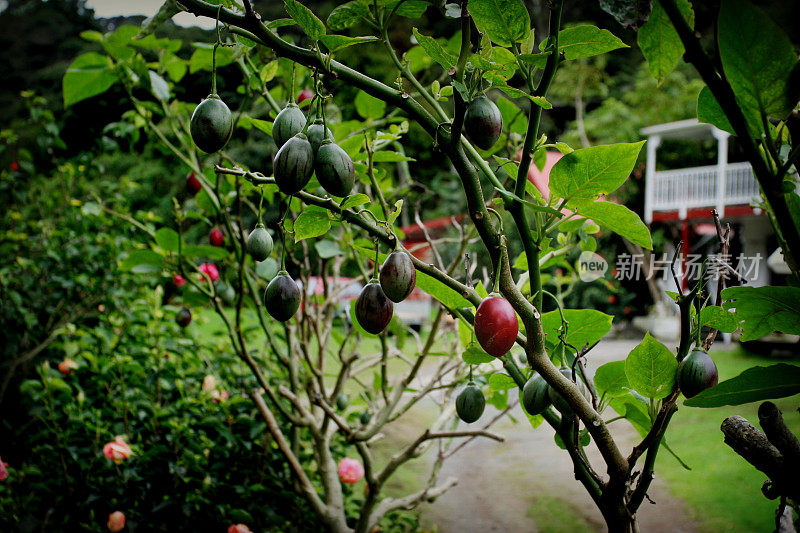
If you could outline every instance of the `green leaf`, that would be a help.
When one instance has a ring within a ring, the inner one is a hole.
[[[697,109],[697,117],[700,122],[708,123],[713,125],[726,132],[733,134],[735,133],[723,110],[711,92],[711,91],[706,85],[700,92],[698,96]]]
[[[676,31],[659,2],[655,1],[649,20],[638,32],[638,43],[647,62],[652,76],[661,84],[665,78],[677,65],[684,52],[684,47]],[[689,0],[678,0],[676,4],[686,22],[690,27],[694,29],[694,12]]]
[[[508,47],[515,43],[524,41],[528,35],[531,26],[528,12],[521,0],[471,0],[469,4],[469,11],[477,27],[495,43],[501,46]]]
[[[149,72],[151,91],[157,99],[163,102],[169,101],[170,91],[168,83],[158,74],[151,70]]]
[[[578,207],[578,212],[602,226],[627,239],[633,243],[652,250],[652,242],[650,231],[638,215],[626,207],[622,205],[606,201],[598,201],[596,202],[589,202]]]
[[[179,247],[179,235],[174,229],[163,227],[157,230],[155,234],[155,240],[158,246],[162,248],[163,250],[171,252],[177,252]]]
[[[63,102],[65,108],[85,99],[101,94],[109,89],[117,81],[117,77],[113,70],[113,65],[108,57],[94,52],[90,52],[78,56],[68,68],[63,78]]]
[[[782,120],[792,110],[797,100],[796,87],[790,92],[790,78],[798,60],[791,42],[785,33],[762,11],[745,0],[723,0],[718,19],[718,46],[720,58],[725,75],[742,107],[754,109]]]
[[[674,385],[678,363],[671,351],[665,346],[647,333],[641,343],[631,351],[625,361],[625,373],[632,388],[641,394],[649,398],[663,398],[670,394]]]
[[[526,65],[537,68],[542,69],[545,67],[547,59],[551,52],[546,53],[532,54],[522,54],[518,56],[519,60]]]
[[[625,182],[632,170],[644,141],[630,144],[624,143],[599,146],[576,150],[562,157],[553,167],[550,174],[550,192],[557,197],[575,201],[575,203],[593,200],[600,194],[607,194],[614,191]]]
[[[290,16],[301,28],[306,35],[314,41],[319,40],[322,35],[325,35],[326,31],[324,23],[314,15],[311,10],[296,0],[284,0],[286,10]]]
[[[729,309],[736,308],[736,319],[742,328],[741,341],[747,341],[757,339],[776,331],[792,334],[800,334],[800,288],[796,287],[762,286],[764,287],[733,287],[725,289],[722,293],[722,297],[725,301],[722,307]]]
[[[188,258],[194,258],[192,257],[214,260],[219,260],[227,258],[230,253],[224,248],[208,245],[187,245],[182,251],[184,256]]]
[[[343,250],[342,250],[337,242],[330,240],[325,239],[320,241],[316,242],[314,246],[318,254],[321,258],[326,259],[338,256],[343,254]]]
[[[317,237],[323,235],[329,231],[331,226],[327,211],[306,209],[298,216],[294,223],[295,243],[305,239]]]
[[[369,204],[371,200],[367,195],[362,193],[351,195],[344,199],[340,205],[341,209],[344,210],[349,208],[366,204]]]
[[[396,14],[408,18],[420,18],[431,4],[425,0],[382,0],[385,4],[385,8],[387,11],[391,11],[397,6]]]
[[[600,366],[597,370],[594,377],[594,383],[599,395],[608,398],[612,398],[622,396],[628,394],[631,388],[625,370],[626,361],[613,361]]]
[[[738,327],[735,315],[718,306],[705,306],[700,312],[698,320],[701,327],[706,325],[723,332],[733,333]]]
[[[503,391],[515,388],[517,387],[516,382],[509,376],[501,372],[498,372],[493,374],[489,377],[488,382],[490,388],[495,391]]]
[[[163,268],[163,264],[164,258],[159,254],[151,250],[136,250],[131,252],[122,262],[118,269],[122,271],[128,271],[136,273],[145,273],[159,271]]]
[[[800,366],[784,363],[770,366],[758,366],[750,368],[733,378],[726,380],[711,388],[684,402],[688,406],[706,408],[719,407],[729,405],[733,406],[748,403],[791,396],[800,393]]]
[[[364,119],[378,119],[383,117],[386,109],[386,103],[383,101],[370,95],[363,91],[359,91],[355,99],[355,105],[357,113]]]
[[[468,345],[462,354],[462,358],[465,363],[476,365],[485,363],[489,363],[495,360],[495,358],[487,353],[476,343],[473,343]]]
[[[419,44],[433,60],[443,67],[446,72],[456,68],[457,57],[449,52],[438,42],[433,38],[422,34],[414,27],[412,31]]]
[[[472,307],[472,304],[457,291],[449,287],[443,283],[422,272],[417,271],[417,275],[416,286],[447,307],[456,308]],[[353,245],[353,248],[362,256],[370,260],[374,260],[375,252],[373,249],[368,249]],[[380,252],[378,256],[380,262],[384,261],[388,255]]]
[[[196,48],[189,60],[189,70],[191,74],[195,73],[202,70],[211,71],[212,65],[213,46],[206,43],[192,43]],[[219,68],[231,64],[234,59],[234,49],[229,47],[218,47],[216,54],[216,67]]]
[[[401,213],[404,201],[405,200],[401,199],[396,201],[394,205],[392,210],[387,217],[387,221],[389,225],[393,225]]]
[[[363,44],[377,41],[378,38],[371,36],[365,36],[353,37],[338,35],[323,35],[319,39],[332,53],[354,45]]]
[[[273,123],[265,120],[253,118],[246,115],[240,115],[240,122],[243,128],[254,127],[270,136],[272,135]]]
[[[327,22],[329,29],[333,31],[339,31],[347,28],[357,23],[360,19],[369,17],[369,12],[367,6],[358,0],[354,0],[336,7],[328,17]]]
[[[568,323],[567,342],[580,349],[587,343],[591,345],[603,338],[611,329],[613,317],[593,309],[565,309],[564,314]],[[542,328],[548,342],[554,344],[558,342],[558,329],[563,325],[558,310],[542,314],[541,318]]]
[[[563,52],[567,60],[593,56],[605,53],[620,48],[627,48],[627,45],[609,31],[592,25],[579,25],[564,29],[559,32],[559,51]],[[546,45],[547,41],[542,41],[542,48]]]

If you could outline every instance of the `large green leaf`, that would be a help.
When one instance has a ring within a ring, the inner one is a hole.
[[[325,234],[330,230],[331,224],[326,210],[318,210],[306,209],[298,216],[294,223],[295,243],[305,239],[317,237]]]
[[[674,384],[678,363],[671,351],[665,346],[647,333],[641,343],[631,351],[625,362],[625,372],[631,387],[642,395],[651,398],[663,398],[670,394]]]
[[[599,311],[591,309],[566,309],[563,314],[568,322],[567,342],[580,349],[587,343],[591,345],[603,338],[611,329],[613,317]],[[547,341],[554,344],[558,342],[558,329],[563,325],[558,311],[552,311],[543,314],[541,318],[542,326]]]
[[[113,65],[108,57],[94,52],[90,52],[78,56],[69,67],[63,77],[63,102],[65,108],[78,102],[105,92],[117,81],[117,77],[113,70]]]
[[[163,267],[164,258],[159,254],[151,250],[136,250],[131,252],[122,262],[118,268],[122,271],[129,271],[135,273],[146,273],[158,271]]]
[[[195,73],[202,70],[211,71],[212,67],[213,51],[213,45],[207,43],[199,42],[193,44],[196,48],[189,60],[189,70],[191,74]],[[234,48],[226,47],[218,47],[216,51],[216,67],[219,68],[231,64],[234,60]]]
[[[625,143],[599,146],[575,150],[561,158],[553,167],[550,174],[550,190],[555,196],[579,203],[595,199],[600,194],[606,194],[615,190],[625,182],[632,170],[644,141],[630,144]]]
[[[703,87],[698,96],[697,109],[697,117],[700,122],[708,123],[713,125],[726,132],[733,134],[734,131],[724,112],[708,87]]]
[[[665,78],[677,65],[684,52],[684,47],[676,31],[659,2],[655,2],[648,21],[638,32],[638,43],[647,61],[652,76],[661,84]],[[694,28],[694,12],[689,0],[677,0],[677,7],[690,27]]]
[[[477,27],[488,36],[495,43],[501,46],[508,47],[515,43],[524,41],[530,31],[530,20],[528,12],[521,0],[471,0],[469,4],[469,11]]]
[[[449,52],[438,42],[433,38],[422,34],[415,28],[412,29],[413,33],[419,44],[426,52],[426,53],[447,71],[454,69],[458,58]]]
[[[491,375],[488,380],[488,384],[491,389],[495,391],[500,391],[509,390],[517,387],[516,383],[511,377],[506,374],[501,372],[498,372]]]
[[[564,29],[559,32],[559,49],[564,55],[567,60],[593,56],[605,53],[616,49],[628,47],[625,43],[615,36],[610,31],[591,25],[580,25]],[[542,41],[542,46],[546,46],[546,41]]]
[[[589,202],[580,206],[578,212],[602,226],[638,245],[648,249],[652,249],[652,242],[650,231],[638,215],[623,205],[605,201]]]
[[[709,326],[719,331],[731,333],[737,329],[737,323],[735,315],[718,306],[705,306],[700,312],[698,320],[700,326]]]
[[[329,29],[333,31],[339,31],[351,26],[356,23],[362,18],[366,18],[370,15],[367,6],[358,0],[353,0],[335,8],[328,17],[327,22]]]
[[[173,252],[177,252],[179,247],[179,235],[174,229],[163,227],[157,230],[155,234],[155,240],[159,247],[166,251]]]
[[[685,405],[696,407],[709,408],[730,405],[736,405],[791,396],[800,393],[800,367],[791,364],[782,363],[770,366],[758,366],[747,369],[739,375],[702,392],[696,396],[685,401]]]
[[[764,287],[732,287],[724,290],[721,295],[725,301],[723,305],[725,309],[736,309],[736,321],[741,325],[742,330],[741,341],[754,340],[777,331],[792,334],[800,334],[800,288],[794,287],[762,286]]]
[[[386,102],[374,97],[363,91],[359,91],[355,99],[355,107],[357,112],[362,118],[369,119],[378,119],[383,117],[386,109]]]
[[[597,370],[594,377],[594,383],[598,394],[607,398],[612,398],[628,394],[630,390],[630,385],[625,370],[625,361],[613,361],[600,366]]]
[[[322,35],[325,35],[326,31],[324,23],[318,18],[314,14],[310,9],[296,0],[284,0],[286,10],[290,16],[301,28],[306,35],[313,40],[319,40]]]
[[[773,117],[784,118],[793,108],[797,100],[797,87],[790,89],[790,78],[798,59],[791,42],[785,33],[763,12],[745,0],[723,0],[718,19],[718,49],[725,75],[742,107],[754,109]]]
[[[492,362],[496,359],[484,351],[479,344],[473,342],[467,346],[462,354],[462,358],[465,363],[474,365]]]
[[[188,245],[182,249],[183,255],[188,258],[202,258],[212,260],[220,260],[225,258],[230,254],[225,248],[208,245]]]
[[[370,36],[350,37],[341,35],[322,35],[319,40],[332,52],[335,52],[354,45],[370,43],[378,40],[376,37]]]

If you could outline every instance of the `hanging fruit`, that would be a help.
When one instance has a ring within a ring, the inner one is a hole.
[[[360,423],[364,426],[368,425],[371,419],[371,415],[369,411],[363,411],[360,416],[359,419]]]
[[[259,222],[247,238],[246,245],[247,250],[254,260],[260,262],[268,258],[272,251],[273,247],[273,241],[269,233],[266,229],[263,223]]]
[[[574,416],[574,412],[565,398],[552,387],[548,387],[548,396],[554,407],[561,413],[563,417],[570,417]],[[577,383],[575,383],[579,391],[587,400],[589,399],[588,392],[584,384],[578,379]],[[559,370],[568,380],[572,381],[572,370],[566,366],[562,366]]]
[[[380,284],[385,295],[393,302],[398,303],[406,299],[414,289],[416,280],[416,271],[410,256],[408,253],[401,251],[393,251],[386,259],[381,267],[380,276]]]
[[[274,121],[272,132],[273,139],[277,147],[280,148],[290,139],[302,131],[306,123],[306,118],[304,114],[295,103],[289,103],[277,116]]]
[[[385,295],[380,285],[377,280],[373,278],[362,290],[357,299],[355,309],[356,317],[359,324],[368,332],[376,335],[382,332],[387,326],[391,320],[393,313],[393,304]]]
[[[484,412],[485,406],[485,399],[482,391],[478,388],[474,382],[469,382],[465,387],[458,395],[455,402],[457,415],[463,421],[467,423],[472,423],[478,420]]]
[[[222,149],[231,137],[233,126],[232,114],[229,108],[216,94],[211,94],[195,108],[191,118],[190,129],[192,138],[196,146],[206,153],[213,153]]]
[[[522,394],[522,402],[524,407],[528,414],[533,415],[538,415],[545,411],[550,404],[549,393],[549,386],[542,376],[538,373],[534,373],[524,386]]]
[[[343,411],[348,407],[349,403],[349,397],[344,393],[340,393],[336,399],[336,406],[338,410]]]
[[[196,195],[202,189],[202,185],[194,172],[190,172],[186,178],[185,184],[187,192],[192,196]]]
[[[499,109],[494,102],[484,96],[479,96],[472,100],[469,104],[465,113],[464,120],[464,131],[469,140],[478,147],[484,150],[490,149],[497,141],[502,133],[503,125],[503,119]]]
[[[311,145],[304,134],[298,133],[284,144],[276,154],[273,166],[273,170],[276,183],[282,192],[289,195],[297,193],[307,185],[313,173],[314,154]]]
[[[718,382],[718,370],[711,356],[704,350],[697,348],[692,351],[680,364],[678,370],[678,383],[681,391],[686,398],[690,398],[709,388],[714,387]]]
[[[331,131],[326,127],[322,118],[316,118],[307,130],[307,136],[315,155],[316,155],[320,147],[325,139],[329,139],[334,140]]]
[[[224,236],[222,232],[219,228],[213,228],[209,235],[209,241],[211,245],[218,247],[224,246]]]
[[[191,311],[186,307],[182,307],[177,311],[175,319],[177,324],[182,328],[187,327],[190,323],[192,318]]]
[[[266,290],[264,299],[266,308],[269,314],[278,321],[285,322],[292,318],[300,306],[301,296],[300,290],[287,271],[281,270],[269,283]]]
[[[353,161],[343,149],[329,139],[325,139],[319,148],[314,159],[314,167],[317,179],[325,190],[333,196],[344,197],[350,194],[355,182],[355,170]]]
[[[507,353],[515,343],[519,328],[517,316],[513,308],[508,301],[499,296],[490,296],[482,301],[477,309],[474,322],[475,335],[482,348],[489,354],[495,357],[500,357]]]

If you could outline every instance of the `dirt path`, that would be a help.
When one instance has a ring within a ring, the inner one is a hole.
[[[574,476],[568,455],[554,444],[552,428],[545,424],[533,431],[521,410],[518,406],[513,416],[520,421],[517,425],[505,418],[492,428],[507,440],[501,443],[486,439],[477,439],[446,461],[442,469],[440,479],[452,476],[459,478],[459,483],[433,503],[422,507],[422,521],[424,528],[444,533],[497,532],[576,532],[605,530],[601,515]],[[658,505],[643,504],[637,516],[642,533],[681,532],[692,533],[696,530],[689,518],[684,503],[668,494],[664,483],[656,477],[649,494]],[[591,373],[606,362],[623,359],[636,344],[632,341],[607,341],[597,346],[590,354],[588,367]],[[639,437],[628,423],[620,421],[610,427],[626,455]],[[594,465],[602,465],[598,450],[592,446],[586,451]],[[486,417],[496,411],[487,406]]]

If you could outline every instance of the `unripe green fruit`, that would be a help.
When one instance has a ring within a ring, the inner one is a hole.
[[[384,293],[389,299],[396,303],[402,302],[409,296],[415,287],[416,277],[416,271],[409,254],[401,251],[394,251],[387,257],[382,266],[380,273],[380,283]]]
[[[349,400],[348,396],[344,393],[341,393],[337,396],[336,401],[336,405],[337,409],[341,411],[347,408],[349,404]]]
[[[277,147],[280,148],[291,138],[302,131],[306,123],[306,118],[304,114],[295,103],[289,103],[277,116],[273,124],[272,135]]]
[[[248,251],[255,261],[264,261],[271,254],[273,247],[273,241],[269,233],[262,223],[258,223],[254,229],[247,238],[246,245]]]
[[[470,141],[483,150],[488,150],[496,143],[502,133],[503,125],[503,119],[499,109],[490,99],[484,96],[480,96],[472,100],[469,104],[465,114],[463,127],[466,135]]]
[[[391,319],[393,314],[393,303],[386,297],[377,280],[371,280],[362,290],[357,299],[355,307],[355,313],[359,324],[368,332],[376,335],[384,331]]]
[[[324,121],[320,118],[316,118],[307,130],[308,139],[315,155],[326,138],[330,138],[333,142],[333,136],[330,130],[324,125]]]
[[[210,95],[197,106],[192,115],[190,125],[191,136],[196,146],[206,153],[213,153],[222,149],[231,137],[233,126],[232,114],[227,105],[216,95]]]
[[[686,398],[690,398],[709,388],[718,384],[718,370],[713,360],[709,354],[701,349],[695,349],[685,358],[681,362],[678,369],[678,383],[681,391]]]
[[[574,412],[565,398],[552,387],[548,387],[548,396],[553,405],[562,415],[562,417],[574,417]],[[562,367],[558,370],[569,380],[572,381],[572,370],[567,367]],[[584,384],[579,380],[575,384],[583,396],[587,398],[587,390]]]
[[[347,153],[339,146],[329,140],[325,140],[316,152],[314,167],[318,181],[329,194],[340,197],[347,196],[353,188],[355,177],[354,163]]]
[[[540,414],[546,410],[550,404],[549,391],[550,387],[545,380],[540,374],[536,373],[526,382],[523,388],[522,399],[523,405],[528,414],[532,415],[536,415]]]
[[[478,420],[484,412],[485,406],[485,399],[481,390],[476,386],[474,382],[470,382],[458,395],[455,402],[457,415],[461,420],[467,423],[472,423]]]
[[[369,411],[365,411],[363,412],[362,412],[359,419],[361,424],[364,426],[368,425],[371,419],[371,415]]]
[[[285,270],[279,272],[269,283],[266,290],[264,299],[266,308],[269,314],[278,321],[285,322],[292,318],[300,306],[301,296],[300,290],[294,281]]]
[[[234,288],[230,285],[222,280],[217,280],[214,284],[216,292],[225,304],[230,305],[233,303],[236,297],[236,292]]]
[[[297,193],[307,185],[313,173],[313,167],[314,157],[312,147],[305,135],[298,133],[284,144],[276,154],[273,166],[273,170],[276,183],[282,192],[289,195]]]

